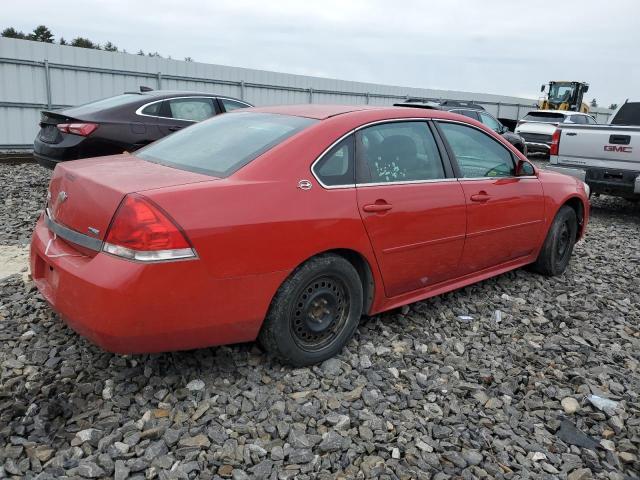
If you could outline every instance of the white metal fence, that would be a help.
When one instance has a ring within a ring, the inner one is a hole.
[[[40,110],[76,105],[137,89],[142,85],[160,89],[200,91],[238,97],[256,105],[304,103],[324,103],[388,105],[408,98],[468,100],[481,104],[490,112],[501,118],[517,120],[534,107],[535,100],[488,94],[392,86],[305,76],[250,69],[102,51],[13,39],[0,38],[0,150],[29,149],[38,129]],[[598,122],[605,122],[608,116],[607,111],[597,111]]]

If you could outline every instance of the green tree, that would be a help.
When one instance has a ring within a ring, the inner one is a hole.
[[[94,43],[90,40],[86,38],[82,37],[76,37],[71,41],[70,45],[73,46],[82,48],[99,49],[100,49],[100,45],[96,43]]]
[[[192,57],[186,57],[185,56],[184,61],[189,62],[193,62],[193,61]]]
[[[31,40],[43,42],[48,43],[53,43],[54,37],[51,31],[44,25],[38,25],[34,30],[28,37]]]
[[[596,98],[595,98],[593,99],[592,99],[591,103],[591,107],[596,107],[598,106]]]
[[[109,41],[108,42],[104,44],[103,48],[105,51],[116,52],[118,51],[118,47]]]
[[[618,108],[618,104],[612,103],[614,104],[610,104],[609,109],[614,110]]]
[[[137,53],[137,55],[144,56],[145,54],[141,48]]]
[[[23,32],[19,31],[12,27],[10,27],[3,30],[0,35],[7,38],[24,39],[27,37]]]
[[[67,41],[62,37],[61,37],[59,41],[59,44],[62,45],[68,45]]]

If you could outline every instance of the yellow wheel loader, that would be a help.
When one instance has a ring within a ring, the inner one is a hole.
[[[548,91],[543,99],[539,100],[539,108],[546,110],[556,110],[575,111],[585,113],[589,113],[589,108],[587,104],[582,102],[584,95],[588,90],[589,86],[586,82],[570,81],[550,81],[548,85]],[[547,86],[543,84],[540,91],[544,92]]]

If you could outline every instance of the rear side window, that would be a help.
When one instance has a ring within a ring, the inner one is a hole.
[[[212,99],[208,98],[180,98],[168,100],[170,114],[172,118],[191,121],[202,121],[215,115],[215,110]]]
[[[570,121],[576,124],[585,124],[587,123],[586,118],[588,117],[581,115],[571,115],[570,117]]]
[[[625,125],[640,126],[640,102],[628,102],[623,105],[612,120],[610,124],[617,125]]]
[[[221,99],[219,99],[223,106],[225,111],[228,112],[238,109],[242,108],[246,108],[250,106],[249,105],[236,101],[229,99],[219,98]]]
[[[317,120],[293,116],[248,112],[240,112],[233,115],[221,115],[181,130],[154,143],[136,152],[135,155],[143,159],[181,169],[222,177],[228,176],[270,149],[307,127],[317,122]]]
[[[324,185],[330,186],[352,185],[355,183],[354,158],[354,137],[351,135],[340,142],[327,152],[313,168],[314,173]]]
[[[162,105],[162,101],[158,101],[148,105],[141,110],[141,114],[148,115],[157,116],[160,114],[160,110]]]
[[[533,121],[551,123],[562,123],[565,117],[565,115],[557,113],[547,112],[530,112],[521,120],[529,121]]]
[[[504,177],[515,175],[515,164],[509,150],[488,135],[475,128],[455,123],[439,122],[440,127],[455,156],[463,178]]]
[[[392,122],[377,125],[366,128],[357,132],[358,168],[357,179],[358,183],[381,183],[415,181],[441,179],[446,177],[442,161],[434,138],[426,123],[422,122]]]

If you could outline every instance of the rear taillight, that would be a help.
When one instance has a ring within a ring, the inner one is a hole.
[[[554,156],[558,155],[561,132],[560,129],[556,129],[553,134],[552,137],[549,154]]]
[[[94,123],[74,123],[66,124],[68,123],[63,123],[57,125],[58,130],[64,133],[69,133],[82,136],[88,136],[97,129],[99,125]]]
[[[169,216],[159,207],[141,195],[129,194],[123,200],[117,210],[107,232],[103,246],[103,251],[121,257],[145,262],[191,258],[196,256],[195,252],[183,232]]]

